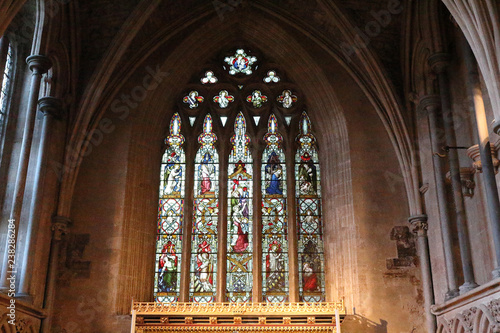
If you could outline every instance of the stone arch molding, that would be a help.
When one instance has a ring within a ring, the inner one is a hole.
[[[303,32],[342,64],[364,91],[377,111],[394,147],[400,166],[408,198],[410,213],[413,215],[422,213],[416,164],[413,143],[402,115],[402,108],[397,98],[393,87],[380,64],[369,48],[363,48],[346,58],[339,46],[343,42],[348,42],[355,38],[354,29],[350,21],[334,3],[322,0],[318,0],[306,3],[316,12],[320,11],[330,26],[323,30],[324,22],[317,22],[318,30],[307,22],[307,18],[293,17],[288,16],[277,6],[265,11],[271,5],[256,1],[248,4],[265,14],[290,27]],[[78,108],[78,117],[72,130],[65,158],[65,168],[58,211],[58,215],[69,216],[73,191],[80,164],[83,158],[87,135],[95,129],[102,114],[107,109],[106,100],[119,90],[119,86],[126,80],[111,80],[116,72],[131,73],[135,67],[158,47],[157,35],[152,37],[155,43],[151,48],[144,48],[144,56],[142,60],[134,57],[118,69],[118,59],[122,59],[138,33],[153,14],[158,5],[157,0],[153,2],[142,0],[124,24],[122,30],[118,33],[98,67],[95,71]],[[204,20],[219,20],[212,6],[208,5],[204,10],[195,11],[188,17],[184,17],[179,21],[188,22],[183,26],[177,21],[164,29],[170,37],[182,32],[189,25],[199,21],[202,26]],[[299,15],[308,11],[303,9],[295,13]]]

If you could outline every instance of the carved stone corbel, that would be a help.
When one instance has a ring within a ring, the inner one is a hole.
[[[464,167],[460,168],[460,176],[462,187],[462,192],[464,196],[469,197],[473,197],[474,193],[474,190],[476,185],[474,181],[474,175],[477,171],[473,168],[469,167]],[[451,181],[451,176],[450,172],[446,172],[446,178]]]
[[[62,216],[54,216],[52,219],[52,224],[51,229],[53,232],[53,239],[56,240],[62,240],[63,236],[69,233],[69,225],[71,224],[71,220],[69,218]]]

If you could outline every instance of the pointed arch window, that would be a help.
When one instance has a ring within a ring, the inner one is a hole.
[[[325,300],[325,260],[323,250],[323,227],[318,148],[309,117],[305,112],[305,99],[295,85],[288,81],[284,71],[261,55],[246,49],[236,49],[209,62],[192,80],[177,100],[178,112],[172,117],[161,167],[155,281],[155,299],[164,302],[188,301],[200,303],[223,302],[321,302]]]

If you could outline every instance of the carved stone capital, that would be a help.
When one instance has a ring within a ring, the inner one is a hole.
[[[30,69],[33,73],[34,74],[40,74],[40,75],[45,73],[52,67],[52,63],[50,59],[47,57],[43,55],[32,55],[28,57],[27,57],[26,61]]]
[[[473,163],[472,162],[472,166],[476,172],[481,173],[482,171],[482,164],[480,156],[480,152],[479,145],[478,146],[477,144],[472,146],[467,149],[467,153],[468,157],[472,159]],[[495,172],[495,174],[498,173],[498,169],[500,165],[500,161],[498,160],[496,156],[497,152],[497,147],[493,144],[491,144],[491,152],[493,165]]]
[[[422,97],[421,97],[419,101],[419,107],[423,110],[427,111],[428,112],[434,112],[439,108],[441,107],[441,100],[439,95],[426,95]]]
[[[428,218],[427,215],[423,214],[422,215],[418,215],[412,216],[408,218],[408,222],[411,224],[413,233],[417,234],[419,236],[426,236],[428,228],[428,224],[427,222]]]
[[[451,58],[450,54],[446,53],[436,53],[432,55],[431,55],[428,60],[429,65],[435,73],[439,74],[444,72],[449,65],[451,60]]]
[[[56,240],[61,240],[63,236],[69,233],[69,225],[71,224],[71,220],[69,218],[62,216],[54,216],[52,219],[52,226],[51,228],[53,232],[53,239]]]
[[[476,171],[474,168],[468,167],[461,167],[460,170],[460,178],[462,186],[462,191],[464,196],[469,197],[473,197],[474,193],[474,190],[476,185],[474,181],[474,175]],[[446,174],[446,177],[449,181],[451,178],[451,173],[448,171]]]
[[[54,97],[43,97],[38,100],[39,110],[46,116],[51,116],[58,119],[62,117],[62,103],[61,99]]]

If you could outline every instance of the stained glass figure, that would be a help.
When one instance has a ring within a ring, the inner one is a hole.
[[[198,107],[200,103],[204,101],[204,97],[198,95],[200,94],[196,91],[191,91],[188,95],[183,98],[183,102],[190,105],[188,106],[192,109],[193,109]]]
[[[291,91],[289,90],[284,90],[282,93],[282,95],[278,96],[277,101],[282,104],[283,107],[286,108],[291,108],[293,104],[293,103],[297,102],[297,96],[293,95]]]
[[[258,108],[262,107],[263,103],[267,102],[267,96],[263,95],[262,94],[260,90],[254,90],[250,96],[247,96],[247,102],[252,103],[254,108]]]
[[[204,118],[203,131],[198,138],[198,141],[201,146],[198,151],[195,157],[195,182],[194,205],[194,213],[192,233],[191,264],[190,301],[195,302],[215,302],[216,293],[217,238],[218,193],[219,163],[219,156],[213,144],[218,140],[212,129],[212,117],[208,115]]]
[[[306,112],[303,112],[301,117],[299,130],[301,131],[296,140],[299,145],[295,159],[296,188],[297,200],[298,244],[299,274],[299,294],[301,301],[308,302],[320,302],[325,300],[324,259],[321,212],[321,198],[319,160],[316,148],[316,140],[311,131],[311,124]]]
[[[230,57],[226,57],[224,60],[229,66],[230,64],[229,73],[230,75],[234,75],[237,73],[242,73],[248,75],[252,74],[252,70],[251,66],[258,60],[255,56],[248,56],[243,49],[237,49],[235,55]]]
[[[181,128],[181,119],[177,112],[172,118],[170,125],[170,136],[166,138],[167,148],[162,158],[162,162],[160,174],[158,228],[156,252],[155,299],[159,302],[174,302],[178,300],[179,294],[180,272],[180,265],[182,246],[182,223],[184,215],[184,205],[185,159],[185,154],[183,149],[184,137],[180,134]]]
[[[288,300],[288,250],[287,227],[286,198],[286,175],[285,156],[282,146],[283,138],[278,132],[278,127],[276,118],[273,113],[270,117],[268,123],[268,133],[263,137],[266,143],[266,147],[263,152],[261,173],[262,179],[262,238],[263,264],[262,268],[263,272],[263,297],[266,302],[283,302]]]
[[[253,194],[252,157],[248,147],[250,139],[246,132],[246,121],[241,111],[236,118],[234,126],[234,134],[231,138],[232,149],[229,156],[228,177],[228,202],[227,265],[227,289],[226,296],[228,302],[247,302],[251,301],[252,288],[252,260],[253,256],[252,235],[252,198]]]
[[[219,95],[214,97],[213,100],[214,102],[218,103],[220,108],[227,108],[229,104],[229,103],[234,101],[234,96],[230,95],[229,94],[226,90],[221,90],[219,93]]]
[[[276,83],[280,81],[280,77],[278,75],[277,77],[276,71],[268,71],[267,74],[267,76],[262,80],[266,83]]]
[[[217,82],[218,82],[218,80],[214,73],[212,71],[208,71],[205,73],[205,77],[202,78],[201,81],[202,84],[213,84]]]

